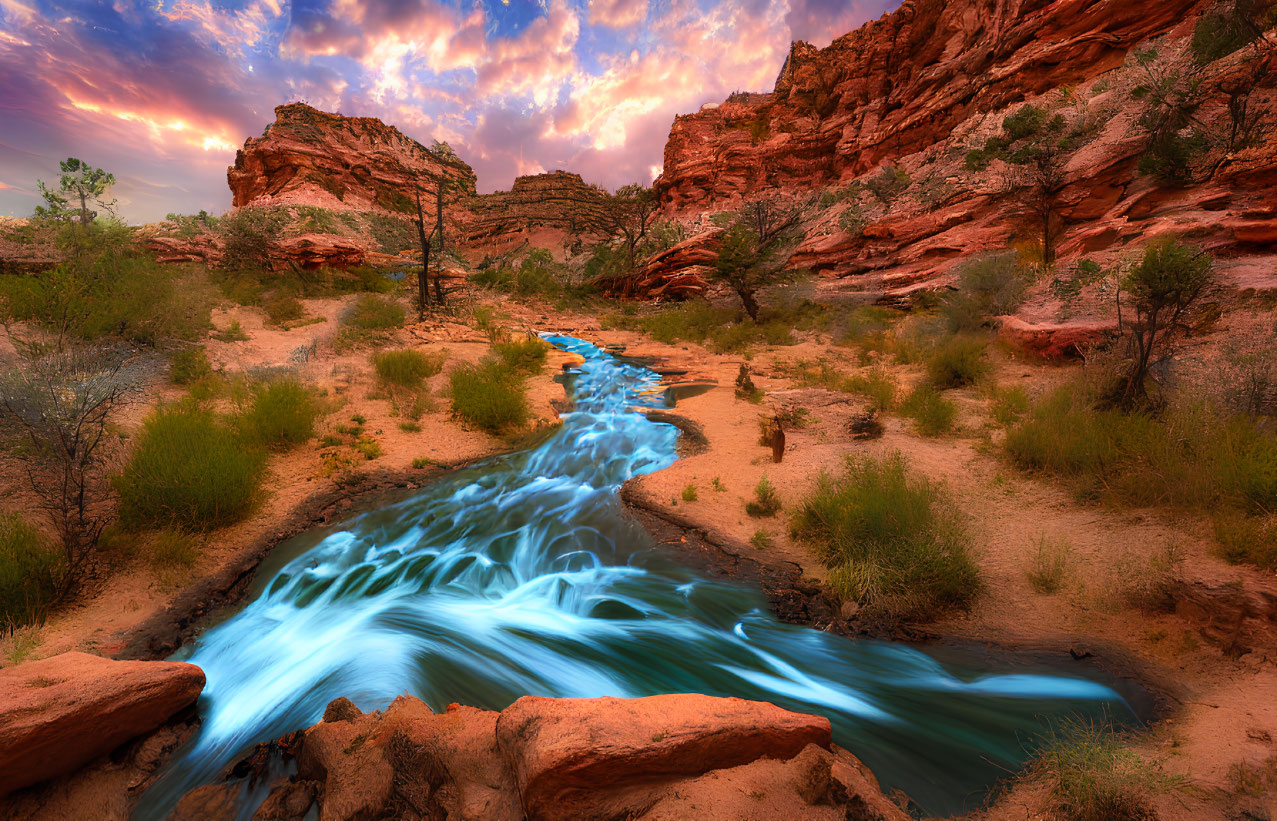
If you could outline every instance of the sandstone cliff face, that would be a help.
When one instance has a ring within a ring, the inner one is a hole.
[[[1056,196],[1057,250],[1064,260],[1090,255],[1118,257],[1159,234],[1176,233],[1222,256],[1267,258],[1277,237],[1277,139],[1261,125],[1248,145],[1223,147],[1218,136],[1230,128],[1229,89],[1249,89],[1249,115],[1256,123],[1277,122],[1277,70],[1261,43],[1206,66],[1194,65],[1188,45],[1202,2],[1178,0],[1149,5],[1100,0],[914,1],[821,49],[795,42],[772,93],[734,95],[722,104],[676,119],[666,147],[664,173],[656,184],[668,212],[686,219],[733,208],[757,196],[825,197],[811,206],[806,237],[791,262],[891,301],[906,299],[913,290],[943,285],[956,262],[982,251],[1041,243],[1014,166],[1001,160],[973,169],[965,157],[1001,131],[1003,119],[1029,103],[1065,119],[1073,139]],[[1172,186],[1138,170],[1151,139],[1139,116],[1147,105],[1136,91],[1153,76],[1190,78],[1200,86],[1195,117],[1214,143],[1189,180]],[[888,165],[905,178],[905,190],[886,198],[868,190]],[[1156,57],[1146,66],[1133,53],[1145,48]]]
[[[664,171],[656,184],[675,208],[705,207],[718,201],[743,197],[770,187],[812,187],[855,177],[885,160],[911,155],[941,140],[971,114],[994,111],[1065,84],[1078,83],[1121,64],[1131,47],[1182,22],[1203,0],[1167,0],[1153,4],[1111,0],[906,0],[900,9],[847,34],[820,51],[803,42],[795,43],[771,94],[735,95],[719,106],[676,118],[664,153]]]
[[[474,194],[475,176],[471,168],[444,146],[426,147],[375,118],[349,117],[320,111],[300,102],[276,107],[276,119],[260,138],[248,138],[227,175],[234,207],[295,202],[341,210],[376,211],[403,214],[416,214],[413,192],[419,180],[429,187],[431,180],[442,178],[462,193]]]
[[[586,184],[578,174],[564,171],[517,177],[509,191],[501,191],[475,197],[470,202],[471,217],[463,242],[466,247],[488,253],[505,253],[527,242],[545,247],[565,238],[573,230],[572,210],[600,197],[602,193],[598,188]]]

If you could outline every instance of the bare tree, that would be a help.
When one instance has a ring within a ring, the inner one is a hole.
[[[106,474],[119,440],[112,431],[114,417],[138,387],[131,368],[132,352],[110,347],[67,348],[37,355],[11,366],[0,382],[0,405],[8,422],[18,428],[28,445],[21,452],[30,486],[62,543],[67,562],[63,593],[75,583],[113,514],[112,494]]]

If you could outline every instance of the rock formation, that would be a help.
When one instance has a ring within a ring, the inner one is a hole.
[[[115,661],[76,651],[0,670],[0,796],[72,771],[132,739],[155,729],[181,710],[193,704],[203,688],[206,677],[195,665],[171,662]]]
[[[475,172],[443,143],[429,149],[376,118],[350,117],[319,111],[301,102],[276,107],[276,119],[259,138],[249,138],[226,173],[235,207],[266,204],[297,203],[343,210],[376,211],[398,214],[416,214],[413,193],[419,183],[430,187],[439,179],[459,192],[474,194]]]
[[[737,207],[745,199],[768,195],[838,195],[812,208],[805,239],[791,262],[831,278],[852,277],[855,289],[879,292],[887,301],[942,284],[954,262],[978,252],[1034,242],[1033,217],[1016,187],[1015,168],[1003,162],[971,169],[965,157],[997,133],[1004,118],[1026,101],[1064,115],[1082,135],[1062,171],[1055,217],[1060,222],[1058,250],[1064,258],[1118,252],[1169,231],[1185,235],[1218,254],[1268,253],[1277,234],[1277,143],[1261,135],[1248,146],[1219,148],[1187,184],[1167,185],[1138,170],[1149,142],[1136,89],[1150,78],[1131,52],[1151,46],[1165,72],[1201,72],[1199,119],[1227,130],[1230,93],[1248,92],[1249,114],[1258,122],[1277,121],[1277,70],[1251,72],[1264,61],[1260,44],[1196,69],[1187,47],[1202,1],[1176,0],[1151,5],[1109,0],[908,0],[896,11],[819,49],[795,42],[772,93],[731,95],[724,103],[675,119],[665,150],[663,175],[656,182],[668,213],[688,218]],[[889,201],[855,187],[873,181],[883,163],[902,169],[907,188]]]
[[[831,745],[828,719],[792,713],[766,703],[685,694],[633,699],[557,699],[524,697],[500,713],[455,705],[437,715],[417,699],[403,695],[382,713],[362,714],[345,698],[331,704],[322,723],[282,740],[280,747],[297,761],[297,777],[277,782],[254,818],[282,821],[301,818],[316,804],[321,819],[451,819],[481,821],[553,821],[590,818],[812,820],[853,818],[904,821],[909,817],[884,796],[872,776],[851,754]],[[201,786],[185,797],[172,817],[176,821],[212,821],[228,817],[238,783]]]
[[[573,214],[575,209],[601,196],[600,189],[586,184],[578,174],[562,171],[517,177],[510,190],[477,196],[469,202],[473,218],[468,227],[464,241],[467,247],[485,253],[502,253],[515,249],[526,241],[544,247],[564,238],[575,229]],[[553,240],[547,234],[556,234]]]

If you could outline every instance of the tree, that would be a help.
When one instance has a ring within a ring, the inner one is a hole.
[[[1174,236],[1152,241],[1147,247],[1143,257],[1123,278],[1121,284],[1134,310],[1135,317],[1127,323],[1122,322],[1120,293],[1118,299],[1119,327],[1128,345],[1129,365],[1115,396],[1121,406],[1130,408],[1147,398],[1147,379],[1152,365],[1169,355],[1168,350],[1175,336],[1187,330],[1190,311],[1215,283],[1212,258],[1207,252],[1181,243]]]
[[[112,515],[110,486],[106,475],[117,439],[112,430],[117,411],[126,403],[138,385],[132,373],[130,352],[110,346],[75,347],[36,355],[8,371],[0,383],[0,406],[6,419],[19,429],[29,445],[22,451],[28,482],[62,544],[67,563],[63,593],[77,580]]]
[[[456,199],[454,195],[458,187],[455,181],[443,174],[432,174],[417,180],[415,198],[417,215],[416,222],[422,253],[422,267],[418,275],[418,298],[419,320],[424,320],[425,309],[431,304],[430,287],[430,263],[432,254],[436,261],[434,281],[434,301],[442,306],[446,298],[442,282],[443,272],[443,255],[446,245],[445,218],[445,206]],[[429,232],[422,200],[423,190],[434,196],[434,220]],[[441,142],[438,146],[447,146]]]
[[[223,240],[222,267],[232,270],[253,269],[269,269],[272,264],[272,254],[280,240],[286,215],[277,210],[264,207],[246,207],[241,208],[217,221]]]
[[[58,189],[50,190],[42,180],[37,181],[39,190],[47,205],[35,208],[35,216],[62,219],[77,216],[81,225],[86,225],[97,216],[97,212],[90,210],[90,204],[95,204],[109,212],[113,211],[116,202],[105,198],[108,188],[116,182],[113,174],[91,166],[76,158],[70,158],[59,163],[61,172]]]
[[[710,277],[727,285],[738,295],[745,310],[752,320],[757,321],[759,310],[756,293],[763,288],[792,279],[792,272],[786,267],[793,248],[801,238],[800,224],[803,212],[799,207],[785,205],[773,197],[748,203],[736,216],[736,220],[723,235],[718,256]]]
[[[609,244],[615,243],[624,249],[629,271],[637,266],[639,253],[645,243],[659,207],[659,201],[652,190],[636,184],[621,186],[614,195],[595,188],[593,195],[573,200],[569,206],[572,210],[572,221],[577,230]]]

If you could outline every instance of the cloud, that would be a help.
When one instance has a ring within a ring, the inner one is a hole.
[[[327,110],[380,118],[420,140],[445,139],[477,170],[481,191],[508,187],[515,175],[564,168],[608,187],[651,179],[659,165],[672,118],[737,90],[769,90],[793,38],[823,43],[897,4],[898,0],[555,0],[504,4],[501,0],[119,0],[106,5],[64,0],[0,0],[0,119],[5,123],[0,158],[7,182],[0,190],[0,213],[30,213],[35,177],[56,174],[57,160],[76,155],[116,173],[126,218],[151,219],[170,211],[220,210],[229,203],[224,170],[245,138],[260,133],[276,104],[300,99]]]

